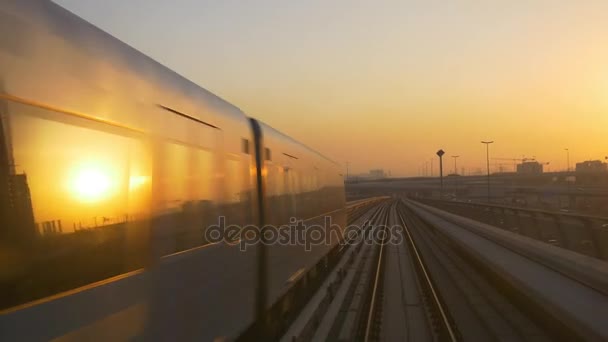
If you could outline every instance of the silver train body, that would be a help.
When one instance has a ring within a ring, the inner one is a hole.
[[[227,242],[209,234],[211,226],[285,224],[294,218],[313,224],[329,217],[338,228],[346,225],[343,179],[337,164],[266,125],[248,117],[236,107],[187,80],[50,1],[36,0],[0,0],[0,251],[0,340],[115,340],[138,339],[175,340],[210,340],[220,336],[235,337],[254,322],[261,247],[266,253],[263,306],[269,306],[289,289],[295,280],[335,246],[336,241],[316,244],[308,251],[300,244],[254,244],[242,251],[242,240],[231,239]]]

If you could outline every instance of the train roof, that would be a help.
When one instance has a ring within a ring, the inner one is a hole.
[[[99,28],[66,9],[50,1],[12,1],[3,6],[3,10],[8,9],[9,18],[6,13],[0,13],[3,21],[10,23],[10,20],[26,21],[32,28],[43,29],[79,48],[84,55],[88,55],[91,59],[119,66],[121,71],[127,70],[131,74],[143,80],[157,85],[162,90],[181,95],[195,102],[202,102],[207,107],[215,109],[229,115],[247,117],[240,109],[227,101],[205,89],[126,43]],[[19,40],[32,38],[25,35],[11,38],[15,43],[0,48],[7,49],[18,49]],[[14,32],[18,35],[23,32]]]
[[[267,124],[258,120],[263,127],[264,134],[270,133],[282,140],[298,146],[303,149],[310,153],[315,155],[320,158],[337,166],[341,165],[340,164],[317,151],[287,135]]]
[[[87,58],[89,62],[88,68],[95,68],[97,63],[115,65],[118,71],[130,74],[131,78],[122,74],[119,82],[128,83],[134,77],[147,83],[153,91],[145,96],[159,95],[160,98],[149,99],[161,105],[171,107],[175,104],[175,110],[184,112],[203,121],[210,119],[205,116],[205,109],[209,108],[223,116],[245,123],[248,115],[236,106],[200,86],[131,46],[51,1],[12,1],[3,5],[2,9],[38,30],[43,30],[66,41],[70,45],[78,49],[78,58]],[[285,141],[296,145],[335,165],[340,165],[324,155],[266,124],[262,122],[265,132],[269,132]],[[31,32],[29,37],[27,33],[11,38],[16,44],[0,46],[4,50],[10,49],[19,50],[20,40],[32,40],[37,32]],[[6,25],[16,18],[7,17],[7,13],[0,12],[0,18]],[[83,70],[76,68],[74,72],[78,73]],[[87,74],[83,77],[95,77]]]

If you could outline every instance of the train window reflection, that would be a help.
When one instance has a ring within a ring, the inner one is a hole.
[[[150,155],[145,142],[138,139],[128,130],[38,108],[10,102],[6,107],[8,112],[2,114],[0,148],[8,153],[3,154],[0,167],[0,285],[0,308],[5,308],[114,276],[143,266],[147,232],[145,221],[149,214],[149,202],[152,172]]]
[[[158,152],[158,161],[155,174],[154,197],[158,209],[168,212],[181,210],[184,205],[204,200],[208,200],[212,197],[211,178],[212,172],[211,168],[212,162],[212,156],[210,152],[200,149],[174,143],[164,143]]]
[[[129,200],[137,200],[137,190],[141,190],[150,176],[150,169],[146,170],[143,162],[131,161],[139,154],[131,152],[132,148],[137,149],[137,144],[130,138],[91,129],[25,115],[12,115],[10,119],[13,152],[16,174],[26,174],[35,218],[37,223],[61,221],[64,234],[81,229],[97,227],[109,222],[115,223],[125,219],[125,215],[132,214],[124,211]],[[131,168],[140,169],[138,174],[130,174]]]
[[[233,203],[243,201],[246,194],[244,187],[244,181],[247,174],[244,173],[242,168],[241,161],[237,160],[232,160],[228,159],[226,162],[226,175],[225,179],[226,197],[226,202]]]

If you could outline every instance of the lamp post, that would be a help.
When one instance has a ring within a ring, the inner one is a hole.
[[[569,149],[567,148],[563,149],[567,152],[567,172],[570,172],[570,168],[569,153]]]
[[[438,155],[440,162],[440,199],[444,198],[443,197],[443,175],[442,160],[442,156],[446,153],[441,149],[435,153]]]
[[[487,165],[487,198],[488,204],[490,201],[490,173],[489,154],[489,145],[493,143],[493,141],[483,141],[480,143],[482,143],[486,145]]]

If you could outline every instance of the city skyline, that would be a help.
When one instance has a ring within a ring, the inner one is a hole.
[[[430,158],[437,148],[444,148],[448,153],[462,155],[457,164],[468,169],[484,167],[485,148],[477,141],[487,139],[495,140],[491,153],[494,157],[515,158],[535,156],[556,170],[566,168],[565,148],[569,148],[571,161],[602,159],[608,152],[605,128],[608,124],[608,65],[608,47],[602,42],[608,34],[608,24],[601,15],[608,10],[606,2],[556,3],[548,1],[475,4],[465,1],[442,4],[430,2],[324,2],[290,3],[267,1],[245,4],[235,2],[185,1],[178,6],[160,1],[123,1],[62,0],[58,3],[239,107],[247,114],[262,120],[326,154],[343,165],[348,160],[351,173],[359,173],[381,165],[395,176],[416,176],[420,163]]]

